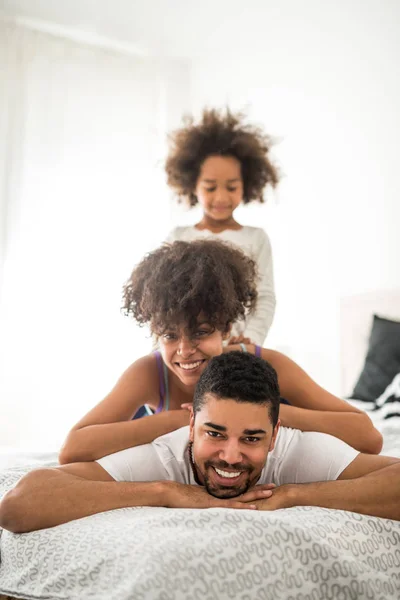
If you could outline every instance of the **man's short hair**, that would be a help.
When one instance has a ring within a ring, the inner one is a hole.
[[[233,351],[213,357],[209,362],[200,377],[195,390],[193,402],[193,408],[195,415],[206,402],[206,397],[209,393],[218,398],[230,399],[240,402],[254,403],[268,407],[270,419],[274,428],[277,423],[279,415],[280,393],[276,371],[267,361],[252,354],[239,351]]]

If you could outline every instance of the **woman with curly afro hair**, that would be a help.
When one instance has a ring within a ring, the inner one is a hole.
[[[257,262],[260,278],[258,285],[258,302],[256,310],[245,319],[234,323],[230,343],[241,342],[263,344],[273,320],[275,309],[275,299],[272,256],[269,238],[262,228],[241,225],[234,219],[234,211],[242,203],[247,204],[253,201],[264,202],[263,192],[267,185],[274,187],[278,184],[278,174],[269,157],[272,141],[260,128],[246,123],[244,116],[240,113],[234,114],[229,111],[204,110],[199,122],[186,117],[184,125],[170,136],[170,149],[166,164],[168,183],[178,197],[192,207],[200,203],[204,212],[201,220],[193,226],[177,227],[167,236],[167,241],[213,238],[228,241],[240,247]]]
[[[283,425],[298,429],[328,433],[341,439],[363,452],[378,453],[383,441],[367,415],[321,388],[295,363],[283,354],[251,344],[240,344],[224,347],[223,342],[229,338],[232,323],[243,318],[255,309],[257,298],[255,262],[235,246],[221,241],[199,240],[191,242],[179,241],[165,245],[147,255],[134,269],[124,288],[123,299],[123,310],[141,325],[148,324],[153,334],[158,337],[160,349],[135,361],[122,375],[110,393],[72,428],[60,453],[60,463],[90,461],[133,446],[149,443],[157,437],[189,424],[190,408],[195,388],[201,374],[212,357],[233,350],[240,350],[258,355],[269,362],[277,373],[281,394],[291,403],[280,405],[280,418]],[[138,419],[132,418],[143,405],[151,415]]]

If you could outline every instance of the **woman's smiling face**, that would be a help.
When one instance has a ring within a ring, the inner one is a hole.
[[[164,362],[170,371],[177,375],[180,380],[183,384],[191,387],[195,386],[200,376],[208,362],[212,357],[221,354],[223,350],[223,341],[229,337],[229,329],[226,333],[214,328],[200,317],[195,331],[190,332],[184,327],[177,327],[167,328],[159,337],[159,343],[161,352]]]

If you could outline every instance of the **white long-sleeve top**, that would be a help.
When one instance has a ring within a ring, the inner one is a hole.
[[[200,230],[193,226],[174,227],[165,241],[172,242],[178,240],[191,242],[196,239],[218,239],[230,242],[236,245],[255,261],[257,265],[260,279],[257,287],[258,297],[255,310],[251,315],[247,315],[245,320],[238,321],[233,324],[232,331],[233,336],[243,334],[254,343],[262,346],[272,323],[275,311],[276,300],[274,286],[272,253],[269,237],[263,229],[257,227],[245,226],[237,230],[228,229],[218,233],[214,233],[206,229]]]

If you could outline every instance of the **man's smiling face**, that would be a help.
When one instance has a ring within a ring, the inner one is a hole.
[[[244,493],[257,482],[267,459],[268,453],[273,449],[280,422],[274,429],[271,423],[268,406],[247,402],[238,402],[232,399],[220,398],[208,394],[203,406],[191,419],[190,432],[190,439],[192,443],[192,457],[197,478],[200,484],[205,486],[209,494],[219,498],[232,498]]]

